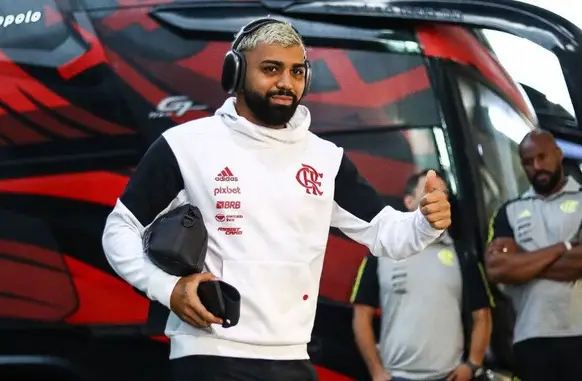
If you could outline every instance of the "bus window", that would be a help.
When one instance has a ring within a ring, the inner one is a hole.
[[[560,62],[555,54],[532,41],[504,32],[492,30],[482,30],[500,62],[513,78],[520,83],[539,93],[554,105],[555,109],[561,108],[561,116],[575,119],[574,107],[572,103]],[[532,99],[532,103],[536,106],[536,100]],[[530,64],[535,61],[535,65]]]
[[[458,85],[473,135],[473,148],[479,159],[478,168],[483,185],[482,189],[485,202],[486,213],[488,219],[502,203],[510,199],[517,197],[529,188],[529,182],[522,169],[518,152],[518,145],[521,140],[533,127],[507,102],[494,92],[478,81],[461,75],[458,80]]]
[[[564,171],[566,176],[572,176],[577,182],[582,183],[582,160],[574,158],[565,157],[563,161]]]

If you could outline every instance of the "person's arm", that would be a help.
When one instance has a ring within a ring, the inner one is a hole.
[[[542,272],[538,277],[558,281],[568,282],[582,279],[582,245],[577,245],[563,255]]]
[[[476,365],[482,366],[486,352],[489,346],[492,329],[492,322],[491,309],[495,307],[495,302],[487,281],[484,269],[478,258],[461,260],[461,265],[463,280],[463,287],[466,294],[468,306],[471,312],[473,321],[469,352],[468,361]]]
[[[402,259],[418,253],[425,249],[427,245],[433,242],[442,234],[443,230],[433,229],[419,209],[412,212],[400,212],[389,206],[385,205],[381,198],[373,188],[358,172],[356,167],[344,153],[335,183],[334,203],[331,226],[339,229],[347,236],[357,242],[366,246],[374,256],[386,256],[396,259]]]
[[[184,184],[178,164],[172,150],[162,135],[155,141],[144,155],[112,211],[107,218],[102,238],[102,244],[105,255],[112,268],[119,276],[130,284],[146,294],[148,298],[170,308],[170,299],[173,289],[180,278],[166,273],[154,265],[145,254],[142,241],[143,229],[150,224],[160,212],[167,208],[176,197],[184,188]]]
[[[509,223],[505,204],[499,208],[497,212],[492,218],[490,229],[489,244],[485,254],[485,260],[488,276],[490,280],[497,283],[512,284],[517,284],[526,282],[535,278],[562,255],[566,252],[566,246],[562,243],[557,244],[538,250],[525,253],[521,253],[514,240],[514,232]]]
[[[527,282],[537,277],[555,261],[566,252],[566,246],[562,243],[558,243],[542,249],[525,253],[514,251],[503,252],[495,250],[489,250],[486,254],[486,259],[488,274],[491,280],[495,282],[507,284],[519,284]]]
[[[350,299],[354,309],[352,325],[356,343],[362,357],[372,377],[384,371],[382,363],[377,349],[373,325],[376,309],[378,308],[380,299],[379,294],[379,284],[377,274],[377,257],[369,255],[363,259],[359,268]]]

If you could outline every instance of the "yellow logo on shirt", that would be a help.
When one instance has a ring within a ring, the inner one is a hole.
[[[561,203],[560,208],[564,213],[569,214],[575,213],[577,210],[579,202],[574,200],[568,200]]]
[[[441,263],[447,266],[452,266],[454,263],[454,259],[455,255],[451,250],[445,249],[438,252],[437,255]]]

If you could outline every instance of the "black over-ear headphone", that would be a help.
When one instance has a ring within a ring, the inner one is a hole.
[[[238,47],[243,37],[270,23],[284,23],[282,21],[268,17],[255,20],[246,25],[238,32],[232,45],[232,49],[227,52],[224,58],[221,83],[224,90],[230,94],[238,92],[243,86],[246,70],[246,61],[243,53],[238,51]],[[305,88],[303,96],[308,92],[311,82],[311,68],[310,63],[305,56]],[[298,31],[292,26],[297,33],[299,35]]]

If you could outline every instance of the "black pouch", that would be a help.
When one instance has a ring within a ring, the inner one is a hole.
[[[226,282],[217,280],[200,283],[198,287],[198,295],[202,303],[210,313],[217,317],[221,318],[223,321],[222,327],[227,328],[234,326],[238,323],[240,315],[240,294],[236,288]]]
[[[145,251],[151,261],[166,273],[177,276],[185,276],[202,272],[206,255],[208,240],[208,234],[200,210],[196,207],[189,204],[185,204],[172,210],[155,220],[146,230],[143,238]]]
[[[208,242],[208,233],[203,220],[202,214],[198,208],[189,204],[185,204],[170,211],[156,219],[145,231],[143,240],[146,253],[152,262],[159,268],[169,274],[182,277],[203,272]],[[198,295],[202,303],[209,312],[223,320],[223,327],[227,328],[238,324],[240,313],[240,294],[234,287],[223,281],[209,281],[200,283],[198,287]]]

